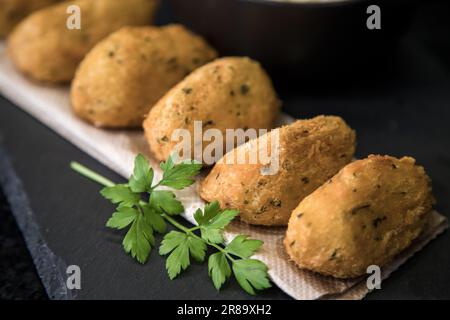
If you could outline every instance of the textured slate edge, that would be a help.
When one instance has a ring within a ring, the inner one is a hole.
[[[28,198],[23,187],[22,183],[16,174],[4,148],[0,144],[0,183],[7,198],[16,221],[24,237],[26,243],[44,287],[50,299],[59,300],[72,300],[76,297],[75,293],[66,288],[66,272],[67,267],[64,261],[53,253],[44,240],[29,204]]]

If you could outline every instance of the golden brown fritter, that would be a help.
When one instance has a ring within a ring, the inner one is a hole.
[[[192,71],[202,65],[216,58],[217,54],[202,38],[192,33],[180,25],[171,25],[162,28],[154,27],[126,27],[112,34],[97,45],[87,56],[80,66],[72,85],[71,98],[73,108],[76,114],[97,126],[106,127],[136,127],[141,126],[144,119],[151,107],[170,89]]]
[[[167,159],[179,141],[173,141],[172,135],[176,129],[185,129],[189,131],[194,146],[194,121],[202,121],[203,130],[216,129],[225,135],[226,129],[244,128],[267,129],[272,128],[275,120],[278,116],[280,104],[269,77],[258,63],[248,58],[236,57],[229,57],[216,60],[196,70],[168,92],[151,110],[143,125],[150,148],[156,159],[162,161]],[[209,143],[204,141],[203,146],[203,151]],[[193,151],[190,157],[194,157]]]
[[[35,11],[55,3],[63,0],[0,0],[0,38],[8,35],[13,29],[20,21],[31,13]]]
[[[284,243],[289,256],[299,267],[340,278],[351,278],[366,274],[368,265],[376,265],[382,267],[408,246],[420,234],[432,208],[433,200],[429,178],[422,167],[416,166],[413,158],[405,157],[400,160],[389,156],[372,156],[366,159],[357,161],[345,167],[331,180],[302,201],[292,214]]]
[[[145,25],[151,23],[158,1],[152,0],[130,0],[126,1],[108,0],[77,0],[75,1],[68,1],[45,8],[34,13],[21,22],[11,34],[8,41],[8,48],[10,56],[18,69],[35,80],[56,83],[71,81],[78,65],[91,48],[98,42],[111,33],[127,25]],[[81,29],[67,29],[67,20],[69,16],[66,11],[70,5],[78,5],[81,11]]]
[[[217,163],[213,169],[201,185],[200,196],[208,202],[218,200],[222,207],[239,209],[241,220],[251,224],[274,226],[287,224],[293,210],[303,198],[307,196],[329,179],[352,160],[355,150],[355,133],[341,118],[330,116],[321,116],[308,120],[300,120],[279,130],[279,172],[274,175],[263,175],[261,171],[263,164],[237,164]],[[271,146],[273,132],[259,138],[257,142],[250,142],[237,149],[249,148],[249,152],[254,154],[266,146]],[[269,144],[264,142],[269,138]]]

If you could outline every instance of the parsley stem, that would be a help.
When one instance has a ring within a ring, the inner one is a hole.
[[[76,172],[87,178],[100,184],[106,187],[112,187],[116,185],[115,183],[95,172],[77,162],[70,162],[70,167]]]
[[[174,219],[167,214],[165,213],[161,214],[161,216],[171,224],[177,228],[185,232],[185,233],[192,234],[192,232],[187,228],[179,223]],[[193,235],[195,236],[194,233]]]
[[[171,224],[177,228],[181,230],[199,240],[200,240],[213,247],[224,254],[233,262],[236,260],[226,252],[225,249],[218,245],[205,240],[194,233],[192,232],[195,230],[199,229],[199,227],[195,227],[191,229],[189,229],[179,223],[174,219],[167,214],[165,213],[161,214],[161,216]]]
[[[160,180],[157,184],[151,187],[151,189],[152,191],[161,185],[161,181],[163,180]]]
[[[221,247],[220,246],[213,243],[207,242],[208,245],[212,246],[218,250],[219,251],[223,253],[227,258],[233,262],[235,262],[235,259],[227,252]]]

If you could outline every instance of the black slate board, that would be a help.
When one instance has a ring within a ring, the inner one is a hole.
[[[28,199],[21,182],[15,172],[5,151],[0,147],[0,181],[9,203],[12,212],[23,235],[36,267],[46,291],[52,299],[60,300],[73,299],[76,294],[67,289],[64,273],[67,267],[60,257],[56,256],[49,247],[41,232],[39,225],[33,212],[30,207]]]
[[[82,289],[71,296],[55,295],[61,288],[50,290],[50,296],[62,298],[95,299],[125,298],[130,299],[245,299],[252,298],[241,292],[236,283],[231,283],[220,293],[216,292],[209,281],[205,266],[196,265],[174,282],[168,281],[164,268],[164,261],[154,252],[147,266],[140,266],[121,251],[120,235],[107,230],[103,225],[114,208],[98,195],[99,186],[70,171],[68,165],[71,160],[79,161],[116,181],[122,181],[119,177],[5,100],[0,97],[0,140],[26,192],[35,222],[43,239],[60,262],[60,272],[64,265],[78,264],[82,270]],[[437,7],[426,21],[429,28],[425,33],[420,19],[395,56],[396,60],[389,70],[377,70],[379,74],[385,72],[385,77],[371,79],[369,67],[367,77],[359,79],[344,78],[333,87],[307,88],[296,83],[287,84],[277,81],[278,90],[285,103],[284,110],[294,116],[304,118],[320,114],[334,114],[343,116],[358,133],[358,157],[364,157],[371,153],[390,154],[396,156],[411,155],[424,165],[432,178],[438,203],[437,210],[444,214],[450,214],[450,125],[450,45],[447,40],[449,25],[436,24],[436,14],[444,15],[449,6]],[[447,232],[431,243],[383,283],[383,289],[369,295],[368,299],[416,299],[449,298],[450,236]],[[289,298],[276,287],[257,297],[261,299],[282,299]],[[57,277],[58,273],[41,270],[41,279]],[[14,209],[15,214],[20,216],[29,211]],[[33,255],[40,256],[33,246],[28,243]],[[9,183],[4,189],[12,188]]]
[[[30,256],[25,242],[17,225],[9,204],[0,187],[0,275],[0,300],[23,299],[43,300],[47,299],[47,295],[43,286],[37,274],[36,269]],[[0,174],[2,174],[4,169],[0,167]]]

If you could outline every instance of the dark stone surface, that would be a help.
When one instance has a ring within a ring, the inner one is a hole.
[[[52,250],[68,264],[80,264],[82,271],[82,290],[78,293],[78,298],[128,298],[245,299],[249,297],[241,292],[235,283],[231,283],[219,294],[213,289],[204,266],[196,265],[177,280],[169,281],[164,270],[164,261],[154,251],[147,266],[139,266],[120,249],[120,235],[107,231],[103,224],[114,209],[98,195],[99,186],[70,171],[68,165],[71,160],[79,161],[116,181],[122,181],[119,177],[0,97],[0,144],[4,145],[23,184],[42,234]],[[330,86],[308,87],[304,84],[276,81],[280,97],[285,101],[284,110],[297,118],[305,118],[320,114],[334,114],[343,116],[358,133],[358,157],[364,157],[371,153],[391,154],[396,156],[411,155],[426,168],[433,181],[438,210],[443,214],[450,215],[450,125],[450,44],[448,39],[450,6],[437,3],[425,6],[419,12],[412,30],[404,40],[398,52],[393,52],[393,64],[384,70],[373,70],[367,66],[367,76],[356,79],[344,78]],[[383,285],[383,289],[369,295],[367,299],[450,299],[450,254],[449,250],[450,234],[446,232],[398,270]],[[14,291],[10,288],[19,288],[24,272],[16,266],[15,259],[27,259],[28,270],[33,270],[24,252],[12,260],[2,240],[0,255],[1,272],[9,274],[10,283],[0,289],[0,297],[13,298],[28,297],[32,299],[40,286],[36,276],[29,287]],[[4,224],[2,219],[0,236],[17,242],[20,237],[13,224]],[[288,298],[275,287],[257,297],[264,299]]]
[[[0,145],[0,185],[2,186],[5,197],[8,201],[10,210],[22,234],[35,266],[45,289],[51,299],[64,300],[72,299],[76,293],[69,290],[66,285],[66,271],[67,267],[61,257],[56,256],[47,244],[46,238],[42,235],[40,226],[36,219],[37,215],[32,212],[28,198],[21,181],[17,176],[13,167],[6,153]],[[27,274],[24,275],[26,280]],[[10,268],[9,271],[14,270]]]
[[[11,211],[9,204],[1,189],[0,190],[0,282],[0,300],[21,299],[43,300],[48,298],[39,278],[31,258],[29,254],[25,243],[20,233]]]

